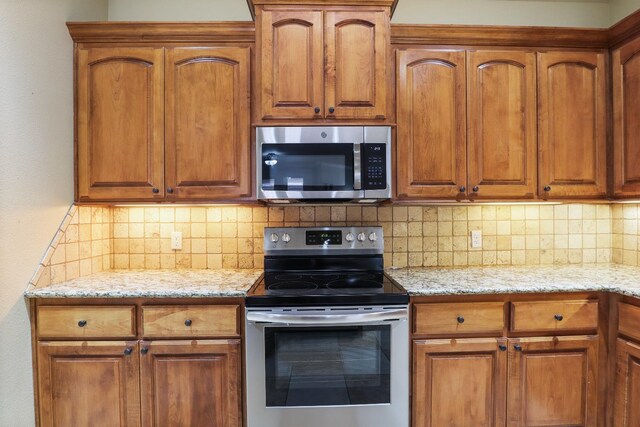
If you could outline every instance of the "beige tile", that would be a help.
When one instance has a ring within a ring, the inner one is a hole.
[[[249,269],[254,268],[254,259],[252,255],[242,254],[238,256],[238,268],[243,269]]]
[[[423,225],[423,231],[422,231],[424,236],[437,236],[438,234],[438,223],[436,222],[424,222]]]
[[[527,264],[527,262],[526,251],[520,250],[516,250],[518,251],[512,251],[511,254],[511,264],[514,265],[522,265]]]
[[[423,250],[426,252],[437,252],[438,248],[438,238],[436,237],[424,237],[423,240]]]
[[[507,220],[498,220],[496,223],[496,232],[498,236],[506,236],[511,234],[511,221]]]
[[[554,234],[554,221],[551,219],[545,219],[539,221],[539,231],[541,235],[549,235]]]
[[[404,237],[408,236],[408,227],[406,222],[393,222],[392,230],[394,238],[395,237]]]
[[[179,253],[177,254],[176,255],[176,260],[175,262],[176,268],[192,268],[191,259],[191,254],[189,253]]]
[[[80,277],[82,277],[87,276],[92,274],[91,267],[91,259],[81,259],[79,262],[79,266],[80,272],[79,270]]]
[[[564,219],[558,219],[554,220],[554,234],[558,235],[559,234],[568,234],[569,230],[568,225],[568,220]]]
[[[497,263],[497,255],[496,251],[484,251],[482,252],[483,256],[483,265],[496,265]]]
[[[550,250],[541,250],[540,253],[540,263],[546,265],[555,263],[554,262],[555,254],[553,249],[548,249]]]
[[[242,238],[238,239],[238,253],[241,254],[252,254],[253,252],[253,239],[249,238]]]
[[[160,257],[160,268],[163,269],[171,269],[176,268],[176,255],[174,254],[161,254]]]
[[[315,221],[315,208],[310,206],[305,206],[300,208],[299,217],[300,221],[311,222]]]
[[[252,210],[252,221],[255,222],[268,222],[269,218],[269,209],[266,207],[253,207]]]
[[[526,240],[525,236],[512,236],[511,239],[511,246],[512,250],[525,250],[526,248]]]
[[[113,208],[113,221],[116,223],[128,223],[129,221],[129,208],[123,207],[117,207]]]
[[[378,208],[376,207],[363,207],[362,210],[362,220],[368,222],[377,222],[378,220]]]
[[[583,253],[582,249],[569,249],[568,252],[568,262],[571,264],[579,264],[583,262]]]
[[[475,252],[468,252],[468,265],[474,266],[478,266],[482,265],[483,259],[483,252],[481,251],[477,251]]]
[[[331,207],[331,221],[334,222],[342,222],[346,221],[346,207],[342,206],[335,206]]]
[[[448,267],[449,266],[453,266],[453,253],[451,252],[439,252],[438,255],[438,266]]]
[[[408,238],[406,237],[393,237],[393,251],[394,253],[399,252],[408,252]]]
[[[144,269],[145,267],[145,259],[144,261],[145,255],[143,254],[134,254],[129,256],[130,269]]]
[[[497,251],[496,254],[496,264],[499,265],[510,265],[511,263],[511,252],[509,251]]]
[[[582,219],[585,220],[595,220],[597,216],[597,210],[596,205],[592,205],[586,204],[582,206]]]
[[[488,236],[496,236],[497,234],[497,221],[495,220],[483,220],[482,223],[482,229],[483,235]]]
[[[79,224],[78,229],[79,227],[79,241],[90,241],[92,237],[91,234],[91,224]],[[127,230],[126,233],[128,236],[128,223],[117,223],[119,224],[114,224],[114,230],[115,232],[116,226],[123,228]]]
[[[466,236],[454,236],[452,242],[452,249],[454,252],[459,251],[466,251],[468,250],[469,240]]]
[[[497,236],[496,243],[496,249],[500,251],[509,250],[511,250],[511,241],[512,237],[510,236]]]
[[[419,267],[423,266],[423,253],[421,252],[414,252],[408,254],[408,266],[411,267]]]
[[[485,250],[489,250],[493,251],[497,249],[497,238],[494,234],[493,236],[484,236],[483,239],[483,245],[482,249]]]
[[[207,237],[206,227],[206,223],[191,223],[190,238],[203,238]],[[234,224],[226,224],[223,226],[223,230],[226,230],[228,226],[232,225],[235,229],[237,234],[237,224],[233,223]]]
[[[496,209],[496,219],[500,221],[507,221],[511,219],[511,207],[509,206],[497,206]]]
[[[439,237],[438,238],[438,251],[441,252],[445,252],[452,251],[453,249],[453,237],[449,236],[441,236]]]
[[[579,204],[570,204],[572,205],[568,205],[568,219],[571,220],[580,220],[584,217],[582,217],[583,210],[583,206]]]
[[[453,265],[456,266],[464,266],[468,265],[468,253],[466,252],[454,252],[453,255]]]
[[[540,222],[537,220],[526,220],[525,225],[525,234],[528,235],[539,235],[540,233]]]
[[[537,235],[527,235],[525,239],[525,248],[528,250],[539,250],[540,248],[540,237]]]
[[[144,242],[144,253],[147,254],[159,254],[160,252],[160,239],[145,239]]]
[[[358,223],[363,220],[362,219],[362,208],[360,207],[354,206],[351,206],[347,207],[347,212],[346,216],[347,222],[352,223]]]
[[[540,219],[543,220],[553,220],[554,218],[554,210],[553,205],[541,205],[539,206],[540,212]]]
[[[565,235],[555,235],[554,238],[554,249],[568,249],[569,247],[569,236]]]
[[[554,249],[554,263],[557,264],[568,264],[569,260],[568,249],[563,249],[558,248]]]
[[[596,254],[596,249],[585,249],[583,250],[582,261],[585,263],[595,263],[597,259]]]
[[[569,219],[568,212],[568,206],[566,205],[555,205],[554,208],[554,220],[564,219],[565,220]]]
[[[404,221],[405,223],[408,219],[408,208],[404,206],[394,206],[392,209],[393,221],[395,222],[400,221]]]
[[[223,238],[222,241],[222,253],[225,254],[236,254],[238,251],[237,239],[235,238]]]
[[[76,278],[80,276],[79,263],[79,261],[75,260],[77,261],[67,262],[65,265],[65,280],[71,280]]]
[[[379,224],[381,226],[383,230],[383,234],[384,238],[392,237],[393,235],[393,223],[391,222],[383,222]]]
[[[130,223],[129,225],[129,229],[128,234],[130,238],[140,238],[144,237],[144,224],[142,223]]]
[[[55,284],[63,282],[66,280],[66,268],[65,264],[58,264],[50,266],[50,283]]]
[[[64,246],[66,246],[65,251],[65,260],[68,264],[68,262],[78,261],[79,259],[79,245],[76,241],[75,243],[68,243]]]
[[[79,245],[79,255],[80,259],[84,259],[89,258],[92,256],[91,249],[91,243],[89,242],[80,242]]]
[[[611,261],[612,253],[611,249],[597,249],[596,252],[596,262],[601,263],[610,263]]]
[[[264,236],[264,229],[269,224],[265,223],[253,223],[252,226],[253,230],[253,234],[252,234],[254,238],[263,238]]]
[[[423,208],[423,221],[438,221],[438,208],[436,207],[427,207]]]
[[[612,236],[608,234],[597,234],[596,237],[596,244],[598,249],[611,248],[612,246]]]
[[[92,240],[99,240],[103,238],[103,229],[101,224],[92,224],[91,228],[91,232]],[[143,224],[135,224],[137,226],[143,226]],[[133,224],[130,224],[130,228]],[[105,238],[108,236],[104,236]]]
[[[623,235],[623,249],[628,250],[637,250],[638,248],[638,236],[634,235],[625,235],[627,234]]]
[[[197,238],[195,239],[191,239],[191,253],[194,254],[206,254],[207,252],[207,240],[204,238]]]
[[[253,208],[249,207],[242,206],[237,208],[237,221],[240,223],[249,223],[253,221]]]
[[[418,221],[422,221],[423,219],[423,209],[422,207],[410,206],[412,207],[408,207],[408,211],[407,213],[408,217],[408,221],[413,222]]]
[[[539,250],[526,250],[525,253],[525,264],[530,265],[536,265],[540,264],[541,259]]]
[[[454,221],[453,224],[453,235],[456,236],[467,236],[469,232],[468,223],[467,221]]]
[[[450,221],[439,221],[437,224],[437,232],[438,236],[453,236],[453,223]]]
[[[129,253],[132,254],[144,254],[145,250],[145,248],[144,239],[129,239]]]
[[[264,267],[264,259],[262,255],[254,255],[253,258],[254,268],[259,269],[263,269]]]
[[[436,252],[424,252],[423,257],[423,266],[428,267],[437,266],[438,264],[438,253]]]
[[[238,207],[222,207],[221,210],[221,221],[226,223],[237,222],[238,218]],[[271,210],[278,211],[282,218],[283,212],[282,208],[270,208],[269,216],[270,216],[269,220],[271,220]]]
[[[511,206],[511,220],[516,220],[520,221],[521,220],[525,220],[525,207],[521,205],[513,205],[515,206]]]
[[[393,212],[392,207],[382,207],[378,208],[378,221],[382,222],[386,222],[393,221]]]
[[[210,269],[221,269],[222,267],[222,255],[220,254],[211,254],[207,255],[207,268]]]
[[[582,248],[587,249],[596,249],[597,245],[597,238],[595,234],[586,234],[582,235]],[[595,259],[595,250],[594,252],[594,261]]]
[[[512,220],[511,223],[511,234],[514,235],[522,235],[526,234],[526,221],[524,220]]]
[[[451,207],[439,207],[437,208],[438,214],[438,222],[451,222],[453,219],[453,208]]]
[[[64,244],[58,244],[52,256],[51,257],[51,261],[50,261],[52,265],[56,265],[64,263],[66,255],[65,256],[66,249],[66,245]]]
[[[158,223],[145,223],[144,226],[144,237],[147,238],[153,238],[155,239],[160,238],[160,224]],[[115,233],[114,236],[115,238]]]
[[[114,260],[114,268],[117,269],[128,269],[129,267],[129,255],[127,254],[115,254],[113,258]]]
[[[525,219],[528,220],[539,220],[540,218],[540,210],[538,205],[527,205],[529,206],[525,206]]]
[[[638,214],[638,206],[636,205],[624,205],[622,209],[623,211],[623,218],[626,219],[637,219],[639,215]]]
[[[222,226],[222,237],[229,238],[233,238],[237,237],[238,234],[237,229],[238,228],[236,223],[223,223]]]
[[[422,252],[422,237],[409,237],[408,240],[408,251],[411,252]]]
[[[156,207],[152,207],[154,208],[144,208],[144,222],[148,223],[153,222],[159,222],[160,220],[160,209]]]
[[[251,223],[238,223],[237,226],[237,233],[238,237],[242,237],[249,238],[253,237],[253,229],[252,231],[253,224]]]
[[[64,243],[77,243],[79,240],[79,226],[77,225],[68,225],[64,234]]]
[[[207,229],[207,238],[215,238],[222,237],[223,233],[222,234],[223,224],[221,223],[207,223],[206,227]],[[225,226],[230,224],[224,224]]]
[[[394,267],[402,268],[407,266],[408,262],[408,255],[405,251],[401,253],[393,253],[392,262]]]
[[[408,224],[408,235],[411,237],[420,237],[423,235],[422,222],[411,222],[409,223]]]
[[[582,225],[583,224],[582,220],[571,220],[571,218],[568,222],[568,233],[571,234],[579,234],[583,232]]]
[[[191,257],[191,268],[196,269],[206,269],[207,267],[207,258],[206,254],[192,254]]]
[[[291,206],[286,206],[288,207],[284,207],[284,221],[287,222],[299,222],[300,220],[300,211],[299,207]]]

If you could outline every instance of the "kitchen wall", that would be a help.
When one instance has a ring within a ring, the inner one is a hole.
[[[637,266],[640,265],[640,204],[617,204],[612,206],[612,258],[615,263]]]
[[[621,20],[627,16],[640,8],[640,0],[610,0],[610,19],[611,25]]]
[[[0,427],[34,426],[34,421],[30,329],[23,293],[46,244],[51,238],[73,199],[73,116],[72,43],[65,25],[66,20],[96,20],[107,19],[107,0],[2,0],[0,4],[0,134],[0,233],[0,362]]]

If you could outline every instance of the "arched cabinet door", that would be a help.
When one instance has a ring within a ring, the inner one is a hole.
[[[249,47],[189,48],[167,48],[165,76],[166,81],[165,142],[166,168],[166,195],[168,199],[232,199],[250,196],[250,124],[249,89],[250,51]]]
[[[640,37],[626,44],[614,51],[612,55],[613,85],[614,135],[614,195],[620,197],[635,197],[640,196],[640,123],[638,119],[640,112]]]
[[[516,198],[523,199],[536,197],[536,125],[536,84],[535,53],[522,51],[469,51],[468,56],[468,146],[469,164],[468,179],[470,188],[479,188],[471,195],[475,198]]]
[[[324,65],[322,15],[322,11],[311,11],[280,9],[259,9],[257,11],[256,23],[257,43],[259,79],[257,86],[259,91],[259,119],[265,120],[274,119],[304,119],[321,118],[323,114],[323,85]]]
[[[538,53],[539,157],[539,171],[538,192],[542,198],[590,198],[605,197],[607,192],[606,155],[606,90],[607,80],[606,76],[605,53],[600,51],[572,52],[559,51]]]
[[[466,196],[466,115],[465,52],[461,50],[443,50],[410,49],[397,51],[397,149],[396,162],[397,198],[450,199]]]
[[[109,48],[80,48],[77,52],[77,144],[76,148],[77,166],[77,188],[76,197],[77,201],[102,200],[133,200],[156,199],[164,197],[163,173],[164,165],[163,150],[164,144],[163,121],[164,98],[163,79],[163,48]]]

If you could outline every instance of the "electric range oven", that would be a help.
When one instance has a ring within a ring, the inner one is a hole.
[[[408,293],[383,272],[383,236],[381,227],[321,227],[317,228],[265,228],[265,274],[249,291],[246,301],[246,333],[247,427],[409,427],[409,368]]]

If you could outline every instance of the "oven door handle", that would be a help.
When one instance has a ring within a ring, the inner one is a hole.
[[[247,312],[246,317],[248,322],[253,323],[266,323],[286,325],[337,325],[353,325],[397,321],[406,321],[408,316],[406,308],[405,309],[391,310],[382,312],[347,314],[314,315],[310,314],[288,314],[257,312]]]

